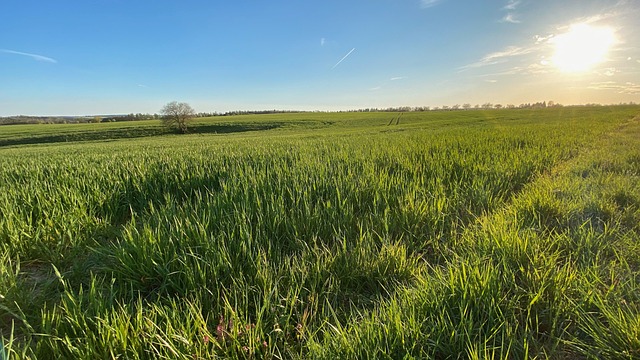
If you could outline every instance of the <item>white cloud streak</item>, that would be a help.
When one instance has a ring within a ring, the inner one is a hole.
[[[21,52],[12,50],[4,49],[0,49],[0,53],[1,52],[9,54],[19,55],[29,57],[37,61],[53,63],[57,63],[57,60],[56,60],[52,58],[36,54]]]
[[[443,0],[421,0],[421,7],[424,8],[429,8],[437,5]]]
[[[535,44],[543,44],[551,42],[551,38],[552,39],[556,36],[552,34],[546,36],[534,35]]]
[[[597,73],[604,76],[611,77],[615,75],[617,73],[621,71],[619,70],[614,67],[609,67],[611,68],[606,68],[601,71],[598,71]]]
[[[504,10],[508,10],[512,11],[516,9],[517,7],[521,2],[522,1],[516,0],[509,0],[509,2],[503,8]]]
[[[394,77],[390,78],[390,81],[394,81],[406,79],[407,78],[403,76],[401,77]]]
[[[504,23],[508,23],[517,24],[521,22],[517,19],[517,15],[515,11],[521,2],[520,0],[509,0],[507,4],[501,9],[508,12],[500,21],[500,22]]]
[[[500,22],[506,23],[510,23],[517,24],[521,22],[520,20],[516,19],[516,18],[515,14],[511,13],[509,13],[503,17]]]
[[[339,65],[353,53],[356,49],[357,48],[353,48],[341,59],[332,67],[332,70],[336,68]]]
[[[611,90],[616,92],[620,94],[625,94],[636,95],[640,94],[640,85],[631,82],[627,82],[623,84],[611,81],[605,82],[593,83],[587,88],[595,90]]]
[[[474,63],[458,68],[462,71],[467,70],[473,68],[477,68],[485,66],[492,65],[505,62],[509,60],[509,58],[529,54],[535,50],[532,48],[526,48],[514,46],[509,46],[503,50],[496,52],[488,54],[478,61]]]

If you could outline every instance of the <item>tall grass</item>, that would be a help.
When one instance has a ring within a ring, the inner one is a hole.
[[[243,123],[279,122],[279,129],[229,134],[168,135],[106,142],[14,147],[0,150],[0,244],[4,254],[0,259],[0,333],[9,358],[344,358],[448,358],[609,357],[632,358],[637,355],[638,308],[637,301],[639,201],[637,135],[636,107],[404,114],[401,124],[389,126],[388,114],[313,114],[242,118]],[[605,325],[613,330],[598,335]]]

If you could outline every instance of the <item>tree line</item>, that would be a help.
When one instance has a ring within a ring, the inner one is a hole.
[[[499,109],[538,109],[558,107],[562,107],[563,105],[551,100],[542,102],[528,103],[523,103],[519,105],[508,104],[504,105],[499,103],[494,104],[489,102],[473,105],[469,103],[437,106],[407,106],[378,108],[374,107],[348,110],[328,111],[279,110],[275,109],[267,110],[238,110],[223,112],[193,112],[189,117],[196,118],[222,116],[251,115],[266,114],[295,113],[300,113],[311,112],[315,113],[346,112],[411,112],[444,111],[480,110]],[[166,118],[166,114],[161,113],[135,113],[116,115],[74,116],[27,116],[23,115],[4,117],[0,117],[0,125],[25,124],[62,124],[85,123],[114,122],[129,121],[152,120],[162,120]],[[602,106],[601,104],[593,103],[581,105],[570,105],[573,106]],[[633,102],[621,103],[617,105],[637,105]]]

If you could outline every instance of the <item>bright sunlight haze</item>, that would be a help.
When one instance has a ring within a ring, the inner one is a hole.
[[[613,29],[609,27],[595,27],[584,23],[571,26],[569,31],[554,38],[553,42],[556,48],[553,60],[555,65],[561,70],[565,72],[583,72],[604,61],[615,40]]]

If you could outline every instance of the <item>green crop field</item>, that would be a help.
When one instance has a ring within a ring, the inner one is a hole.
[[[0,127],[0,359],[429,359],[639,359],[640,351],[640,106],[615,106],[512,110],[394,113],[314,113],[251,115],[195,119],[187,136],[166,131],[158,121],[65,125],[14,125]]]

